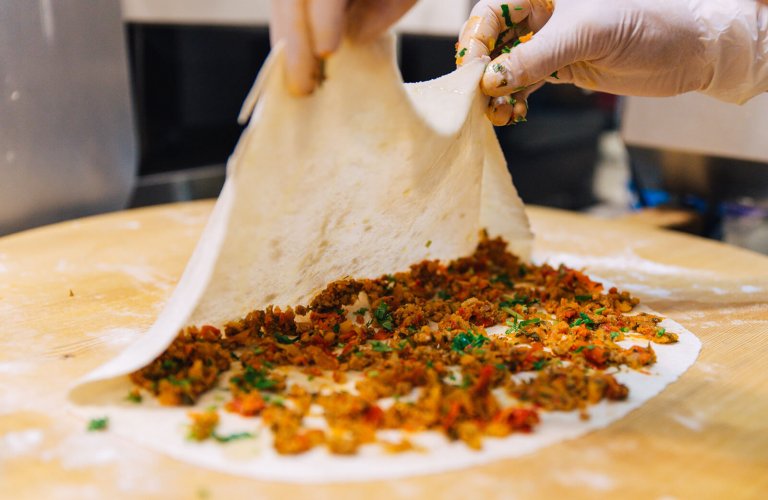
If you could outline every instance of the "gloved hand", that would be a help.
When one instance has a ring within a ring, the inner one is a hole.
[[[378,36],[396,21],[414,4],[417,0],[272,0],[271,7],[270,36],[273,47],[278,40],[285,40],[285,49],[286,77],[289,90],[296,95],[309,95],[323,79],[323,60],[338,48],[345,33],[355,40],[362,42],[370,41]]]
[[[474,8],[463,28],[457,48],[457,64],[481,55],[495,57],[487,67],[481,86],[484,92],[492,97],[488,114],[493,124],[502,125],[524,120],[527,110],[527,97],[545,82],[572,83],[582,88],[624,95],[653,96],[668,96],[691,91],[699,91],[725,101],[741,103],[768,89],[768,6],[761,0],[481,0]]]

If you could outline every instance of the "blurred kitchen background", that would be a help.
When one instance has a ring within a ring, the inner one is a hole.
[[[269,0],[2,0],[0,10],[0,234],[85,215],[124,208],[215,197],[223,184],[225,163],[243,129],[235,121],[242,102],[269,50]],[[520,195],[526,203],[587,212],[600,217],[685,231],[768,253],[768,96],[764,95],[741,107],[723,104],[703,96],[687,95],[669,99],[617,98],[608,94],[588,93],[568,85],[547,85],[531,97],[528,123],[496,129]],[[400,69],[406,82],[430,79],[453,71],[455,39],[474,1],[466,0],[422,0],[398,25]]]

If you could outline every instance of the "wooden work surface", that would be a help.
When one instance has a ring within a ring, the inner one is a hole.
[[[536,235],[535,258],[566,261],[632,291],[657,310],[683,324],[702,339],[703,351],[694,366],[678,381],[631,415],[585,437],[546,448],[531,456],[445,474],[383,482],[346,485],[304,486],[261,482],[204,470],[140,447],[108,433],[86,433],[85,422],[67,414],[64,403],[67,386],[113,356],[150,325],[179,278],[213,204],[207,201],[123,212],[60,224],[0,239],[0,498],[117,498],[124,495],[163,498],[391,498],[400,496],[474,498],[625,497],[660,498],[714,498],[759,497],[768,487],[768,257],[696,238],[642,227],[607,222],[559,211],[531,207],[530,214]]]

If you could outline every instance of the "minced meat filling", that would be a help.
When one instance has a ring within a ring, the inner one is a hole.
[[[661,318],[646,313],[629,315],[639,300],[614,288],[607,290],[578,270],[525,263],[507,251],[505,241],[483,236],[474,254],[446,264],[429,260],[411,266],[410,270],[371,279],[344,279],[330,284],[306,306],[257,310],[218,328],[208,325],[183,329],[168,349],[150,365],[131,374],[131,380],[166,405],[190,405],[218,384],[225,371],[231,397],[224,409],[246,416],[260,416],[273,432],[276,451],[285,454],[302,453],[322,444],[336,454],[354,454],[362,444],[379,443],[392,452],[415,448],[406,438],[397,444],[377,440],[377,430],[394,429],[409,431],[436,430],[473,448],[481,448],[484,436],[503,437],[515,432],[531,432],[539,422],[539,411],[582,411],[603,400],[624,400],[630,392],[607,369],[623,366],[639,370],[656,362],[651,345],[625,348],[616,343],[629,337],[661,344],[677,342],[677,335],[658,326]],[[218,419],[207,417],[200,432],[201,414],[192,414],[197,439],[212,434]],[[305,417],[321,413],[327,425],[321,429],[305,426]],[[520,372],[535,372],[533,377],[512,377]],[[502,331],[489,333],[491,326]]]

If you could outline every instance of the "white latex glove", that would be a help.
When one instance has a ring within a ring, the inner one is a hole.
[[[417,0],[272,0],[272,11],[270,23],[270,37],[273,45],[280,40],[285,40],[286,79],[290,91],[297,95],[309,95],[323,79],[323,60],[338,48],[345,33],[357,41],[362,42],[371,41],[397,21]]]
[[[481,85],[484,92],[492,97],[488,115],[494,124],[503,125],[523,120],[527,111],[526,97],[545,82],[572,83],[582,88],[624,95],[653,96],[668,96],[691,91],[699,91],[724,101],[741,103],[768,89],[768,6],[760,0],[481,0],[474,8],[460,35],[456,64],[481,55],[496,57],[488,66]],[[501,51],[529,32],[535,33],[529,41]]]

